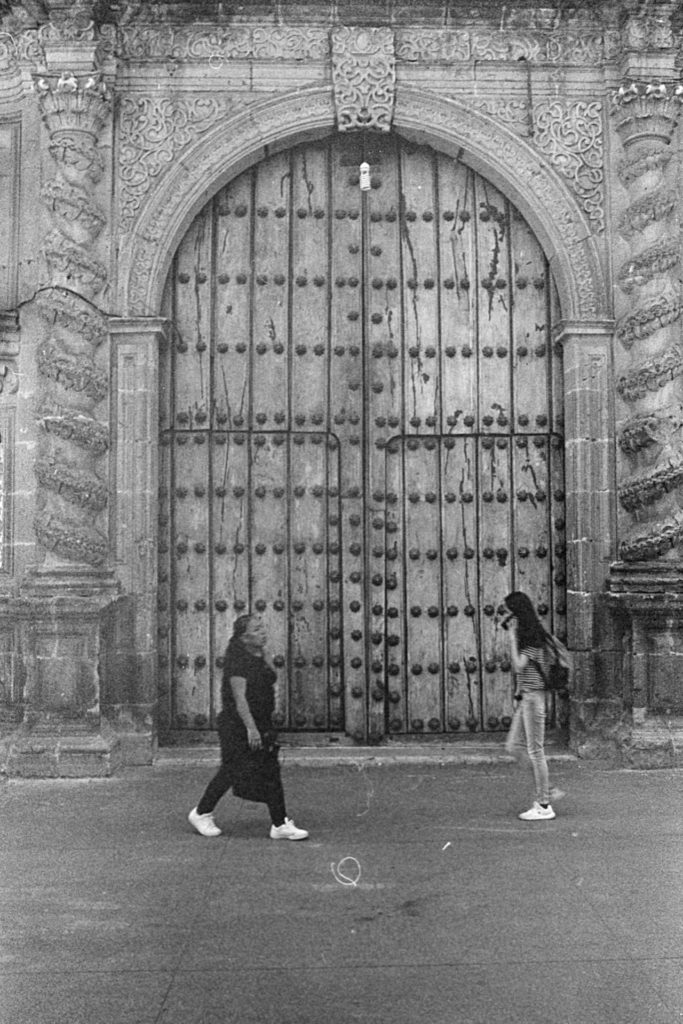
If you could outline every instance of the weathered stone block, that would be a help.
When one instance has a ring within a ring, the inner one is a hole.
[[[9,776],[21,778],[50,778],[58,776],[58,758],[55,744],[48,746],[44,744],[22,743],[10,744],[7,754],[7,759],[4,768]]]
[[[593,646],[593,596],[589,593],[582,593],[571,590],[567,590],[567,615],[569,647],[573,650],[590,650]]]
[[[57,773],[59,777],[69,778],[110,777],[122,764],[120,746],[117,742],[113,747],[108,746],[100,747],[96,742],[89,748],[72,749],[61,744],[58,752],[57,765]]]

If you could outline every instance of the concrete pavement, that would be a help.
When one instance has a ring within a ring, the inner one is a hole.
[[[312,833],[306,843],[271,842],[265,808],[225,797],[216,816],[226,835],[212,841],[195,835],[185,819],[211,773],[212,764],[177,760],[99,780],[10,781],[0,785],[2,887],[0,891],[0,1023],[7,1024],[452,1024],[670,1024],[683,1019],[683,771],[608,771],[559,756],[553,763],[553,782],[568,791],[553,822],[523,823],[515,815],[528,805],[529,779],[496,758],[469,764],[422,762],[285,765],[284,777],[290,815]]]

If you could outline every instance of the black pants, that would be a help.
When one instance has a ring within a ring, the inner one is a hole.
[[[221,767],[209,783],[197,807],[198,814],[211,813],[223,795],[243,778],[244,766],[248,759],[249,751],[245,744],[245,736],[226,725],[220,715],[218,722],[222,761]],[[262,794],[260,800],[267,804],[273,824],[277,826],[283,824],[286,816],[284,793],[278,770],[268,776],[267,780],[261,783]]]

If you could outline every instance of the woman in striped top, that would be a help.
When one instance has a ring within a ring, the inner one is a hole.
[[[545,678],[548,669],[547,660],[546,633],[528,596],[516,590],[506,597],[504,603],[509,614],[503,625],[509,629],[512,667],[515,674],[515,709],[506,744],[506,750],[519,763],[528,757],[533,771],[536,793],[532,807],[518,816],[523,820],[529,821],[554,819],[555,813],[551,804],[551,793],[547,763],[544,750],[546,712],[545,699]]]

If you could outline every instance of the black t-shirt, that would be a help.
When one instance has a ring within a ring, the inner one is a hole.
[[[230,681],[231,677],[243,677],[246,681],[246,697],[248,706],[257,728],[261,733],[271,728],[271,720],[274,708],[274,688],[276,680],[276,674],[263,659],[250,653],[240,641],[232,641],[226,650],[222,686],[222,698],[223,708],[228,719],[238,725],[243,724],[236,707]]]

